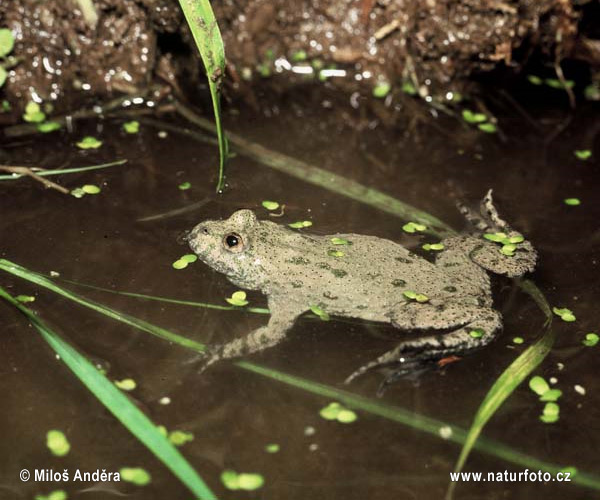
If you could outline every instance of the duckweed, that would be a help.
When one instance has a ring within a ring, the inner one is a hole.
[[[477,328],[479,329],[474,329],[469,332],[469,335],[473,338],[479,338],[483,337],[485,333],[483,329]]]
[[[497,132],[497,128],[495,124],[487,122],[488,123],[482,123],[478,125],[478,128],[482,131],[488,133],[493,133]]]
[[[126,121],[123,125],[123,129],[126,133],[131,134],[135,134],[139,132],[139,122],[135,120],[127,122]]]
[[[114,382],[116,386],[122,390],[126,391],[130,391],[134,390],[137,386],[136,381],[130,378],[128,378],[118,381]]]
[[[272,453],[270,454],[276,453],[280,451],[280,445],[275,443],[270,443],[265,446],[265,451],[268,453]]]
[[[308,57],[308,56],[305,50],[298,50],[292,54],[291,59],[294,62],[300,62],[305,61]]]
[[[577,206],[581,204],[581,203],[580,199],[576,198],[566,198],[565,200],[564,198],[564,203],[569,206]]]
[[[535,376],[530,379],[529,384],[530,389],[534,392],[540,396],[547,392],[550,388],[547,382],[543,377],[539,376]]]
[[[304,221],[300,221],[288,224],[288,226],[295,229],[308,227],[312,226],[313,223],[311,221],[305,220]]]
[[[183,269],[187,267],[189,263],[184,260],[180,259],[179,259],[172,263],[172,267],[177,270],[179,270]]]
[[[559,405],[553,402],[549,402],[544,406],[543,413],[539,418],[542,422],[547,423],[553,423],[559,420],[559,414],[560,410]]]
[[[84,150],[89,149],[95,149],[99,148],[102,144],[102,141],[99,140],[92,136],[85,136],[82,140],[76,143],[77,147]]]
[[[600,342],[600,338],[598,334],[591,332],[593,333],[587,333],[584,340],[582,341],[583,345],[588,347],[592,347],[596,345]]]
[[[344,252],[337,250],[329,250],[328,253],[329,256],[336,257],[342,257],[346,254]]]
[[[262,475],[254,473],[238,473],[232,470],[226,470],[221,473],[221,480],[225,487],[230,490],[241,490],[252,491],[261,488],[264,484],[264,479]]]
[[[82,191],[86,194],[97,194],[101,192],[101,188],[95,185],[91,184],[86,184],[81,187]]]
[[[190,189],[192,185],[191,184],[190,182],[186,181],[184,182],[183,182],[178,185],[178,189],[183,191],[186,190]]]
[[[24,295],[17,295],[14,299],[22,303],[27,303],[35,301],[35,297],[34,296]]]
[[[351,423],[357,420],[357,416],[355,412],[345,407],[339,402],[332,402],[321,409],[319,413],[321,417],[327,420],[336,420],[341,423]]]
[[[47,432],[46,439],[46,444],[51,453],[56,456],[65,456],[70,450],[70,444],[67,439],[65,435],[62,431],[58,430],[51,430]]]
[[[379,81],[374,87],[372,93],[373,97],[381,99],[384,98],[390,93],[391,89],[391,85],[389,82],[383,81]]]
[[[428,226],[418,223],[413,222],[409,222],[402,226],[403,230],[408,233],[414,233],[418,231],[421,232],[426,230]]]
[[[330,239],[330,240],[333,245],[350,245],[352,244],[349,240],[337,237],[334,237]]]
[[[571,80],[565,80],[564,82],[558,79],[552,78],[548,78],[544,80],[544,83],[548,86],[555,89],[565,89],[574,87],[575,83]]]
[[[402,85],[401,88],[402,92],[403,92],[409,95],[413,96],[417,94],[417,90],[413,84],[413,83],[409,81],[405,81]]]
[[[197,261],[198,259],[197,255],[193,254],[189,253],[191,254],[186,254],[181,257],[180,259],[188,263],[193,263]]]
[[[175,430],[170,433],[168,437],[169,441],[176,446],[181,446],[185,444],[194,440],[194,437],[193,433],[183,431],[179,430]]]
[[[410,300],[413,300],[419,303],[424,303],[428,301],[429,301],[429,297],[424,294],[419,293],[412,291],[408,290],[403,292],[403,295]]]
[[[0,28],[0,57],[4,57],[8,55],[13,50],[14,46],[14,37],[11,30],[6,28]]]
[[[151,482],[151,475],[144,469],[140,467],[124,467],[119,470],[120,475],[121,479],[132,483],[138,486],[145,486]]]
[[[46,118],[45,113],[41,109],[40,105],[35,102],[28,102],[28,104],[26,105],[24,114],[22,116],[25,121],[31,123],[39,123],[43,122]]]
[[[421,247],[426,251],[440,251],[444,249],[444,245],[441,243],[435,243],[431,244],[425,244]]]
[[[466,122],[471,124],[480,123],[487,121],[487,117],[485,114],[481,113],[474,112],[468,109],[464,109],[462,113],[463,120]]]
[[[51,492],[46,495],[39,494],[34,497],[34,500],[67,500],[68,496],[66,492],[63,490],[56,490]]]
[[[263,201],[262,202],[262,206],[266,209],[270,211],[275,210],[280,206],[278,202],[275,201],[265,200]]]
[[[514,342],[512,343],[519,345],[524,343],[524,339],[521,337],[514,337],[512,341]]]
[[[588,149],[584,149],[586,150],[576,150],[574,151],[574,155],[580,160],[585,160],[589,159],[592,155],[592,151]]]
[[[231,296],[231,297],[225,299],[228,303],[232,305],[241,307],[245,306],[249,303],[246,299],[247,296],[245,291],[235,291]]]
[[[53,131],[58,130],[61,128],[61,124],[59,122],[53,121],[46,121],[37,125],[37,130],[42,133],[48,133]]]
[[[309,306],[310,310],[323,321],[329,321],[330,317],[328,313],[324,311],[321,307],[317,306]]]
[[[530,83],[534,85],[540,85],[544,82],[543,81],[539,76],[533,75],[528,75],[527,78]]]
[[[570,309],[566,308],[560,308],[554,307],[553,306],[552,311],[564,321],[567,322],[572,322],[576,321],[576,318],[574,314]]]

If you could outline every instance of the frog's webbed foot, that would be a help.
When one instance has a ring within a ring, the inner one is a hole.
[[[478,239],[477,244],[469,255],[471,260],[486,270],[501,275],[505,275],[509,277],[518,277],[534,270],[537,259],[537,253],[530,242],[526,240],[520,233],[511,228],[509,224],[500,217],[492,199],[492,190],[489,190],[481,202],[479,213],[463,205],[458,206],[460,211],[474,228],[476,234],[472,237]],[[499,239],[490,241],[482,237],[487,233]]]
[[[452,304],[435,307],[429,304],[421,304],[413,303],[403,308],[392,319],[393,325],[405,330],[415,330],[415,324],[420,329],[431,329],[440,330],[454,328],[451,332],[436,334],[400,343],[397,347],[358,369],[346,379],[346,383],[373,369],[385,368],[389,373],[379,389],[380,394],[390,384],[401,378],[439,366],[442,359],[457,354],[465,354],[483,347],[493,340],[502,327],[501,316],[497,311],[489,308],[459,304]]]

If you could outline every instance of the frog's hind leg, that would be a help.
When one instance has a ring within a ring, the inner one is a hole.
[[[502,327],[501,314],[492,309],[473,305],[451,304],[437,307],[431,304],[408,303],[391,316],[393,326],[406,330],[427,329],[453,329],[447,333],[436,334],[400,343],[395,349],[387,352],[375,360],[361,367],[346,379],[346,383],[372,369],[381,368],[391,369],[391,373],[383,383],[383,387],[402,377],[435,365],[444,358],[452,355],[469,353],[486,345],[493,340]]]
[[[507,222],[500,217],[496,208],[493,202],[492,191],[490,188],[480,203],[480,207],[478,212],[461,203],[457,203],[457,207],[459,211],[465,218],[470,225],[479,233],[504,231],[505,230],[511,230]]]

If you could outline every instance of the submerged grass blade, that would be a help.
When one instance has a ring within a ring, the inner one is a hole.
[[[216,130],[219,146],[219,172],[216,192],[222,191],[224,184],[224,166],[228,156],[228,144],[222,125],[220,103],[220,87],[225,69],[225,57],[223,43],[218,25],[209,0],[179,0],[179,2],[205,67],[210,91],[214,114]]]
[[[70,291],[60,287],[44,276],[4,259],[0,259],[0,269],[50,290],[81,305],[88,307],[109,317],[146,332],[157,336],[163,339],[194,350],[199,352],[203,352],[205,347],[204,345],[150,323],[84,298]]]
[[[531,296],[543,312],[546,318],[544,335],[538,341],[527,349],[516,359],[506,369],[496,380],[481,403],[474,417],[453,472],[461,472],[469,455],[476,443],[484,427],[504,402],[514,391],[544,359],[550,351],[555,339],[555,333],[552,328],[552,311],[544,296],[534,283],[528,280],[521,283],[521,287]],[[446,496],[447,500],[452,499],[457,482],[450,482]]]
[[[56,333],[49,328],[30,310],[17,301],[0,286],[0,297],[7,301],[22,312],[45,340],[60,357],[67,366],[102,404],[184,484],[200,499],[207,500],[216,500],[216,497],[199,475],[168,439],[160,433],[156,425],[109,380],[82,355]]]
[[[100,169],[121,165],[125,164],[129,160],[123,159],[107,163],[84,167],[77,167],[61,169],[45,170],[39,171],[35,171],[36,175],[43,177],[47,176],[58,175],[73,173],[77,173]],[[23,175],[4,174],[0,176],[0,180],[14,180],[23,177]]]
[[[439,428],[449,425],[441,421],[420,415],[405,409],[351,393],[347,391],[244,361],[238,361],[233,363],[240,368],[316,395],[341,401],[348,406],[410,427],[439,437]],[[8,272],[41,285],[82,305],[132,326],[148,331],[149,323],[130,316],[125,318],[115,315],[115,311],[78,296],[51,283],[52,287],[47,286],[49,280],[39,281],[39,275],[7,261],[0,260],[0,268]],[[503,444],[482,438],[470,441],[469,451],[473,448],[520,466],[556,473],[561,470],[563,466],[542,461],[513,449]],[[600,490],[600,477],[579,471],[573,478],[573,483],[593,489]],[[455,426],[450,426],[453,432],[449,440],[459,444],[467,443],[470,438],[470,432]],[[173,341],[186,348],[192,348],[189,340],[171,333]],[[537,299],[542,300],[541,294]]]
[[[237,152],[274,169],[295,177],[312,184],[374,207],[407,220],[412,220],[426,225],[430,228],[436,228],[442,233],[451,233],[452,229],[442,221],[425,212],[418,209],[380,191],[363,185],[350,179],[291,157],[268,149],[231,132],[227,132],[228,139]],[[175,105],[177,110],[182,116],[203,129],[215,133],[214,125],[182,104],[176,101]],[[434,231],[428,231],[434,234],[441,234]]]

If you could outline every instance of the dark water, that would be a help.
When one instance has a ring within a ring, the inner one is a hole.
[[[538,459],[590,473],[600,471],[600,387],[597,376],[599,349],[580,345],[586,332],[598,331],[600,221],[598,106],[582,105],[570,119],[568,111],[534,103],[527,107],[535,126],[506,102],[494,110],[500,118],[502,137],[476,133],[454,120],[440,119],[431,128],[403,119],[390,129],[346,105],[322,107],[322,101],[337,98],[309,92],[284,97],[268,117],[247,111],[225,117],[228,126],[250,140],[382,190],[459,228],[462,221],[453,206],[458,199],[475,203],[491,187],[502,214],[537,246],[541,258],[533,278],[551,304],[574,309],[577,323],[554,322],[558,337],[554,348],[536,374],[557,378],[562,394],[560,422],[549,426],[538,421],[543,405],[524,383],[506,402],[484,430],[484,436]],[[215,195],[216,149],[173,134],[158,139],[157,129],[142,125],[139,135],[126,135],[118,129],[123,120],[77,124],[75,132],[3,141],[3,162],[51,167],[85,165],[127,157],[128,165],[58,178],[69,189],[88,183],[102,186],[102,194],[79,199],[46,190],[26,179],[0,183],[0,256],[39,272],[59,271],[62,277],[111,289],[221,304],[237,288],[200,262],[178,272],[170,264],[189,250],[177,243],[178,235],[204,218],[228,217],[236,208],[247,207],[266,217],[260,201],[270,199],[286,203],[286,222],[312,218],[314,232],[355,232],[388,237],[414,246],[419,240],[402,233],[400,219],[277,172],[237,155],[228,168],[229,187],[222,196]],[[139,386],[130,396],[155,423],[192,432],[196,439],[181,450],[220,498],[301,499],[442,499],[461,447],[440,438],[358,410],[358,421],[349,425],[325,421],[318,413],[330,400],[248,372],[224,361],[198,376],[194,353],[101,316],[3,272],[0,284],[14,294],[36,295],[31,308],[82,352],[107,369],[110,379],[134,378]],[[90,395],[18,312],[0,303],[2,334],[0,499],[22,499],[63,487],[72,498],[188,499],[192,495]],[[505,331],[493,345],[448,367],[445,371],[425,373],[418,385],[406,379],[388,390],[381,402],[467,429],[480,402],[497,376],[541,334],[544,317],[531,299],[508,281],[497,281],[495,301],[505,318]],[[395,345],[391,329],[337,321],[321,322],[302,319],[285,343],[250,358],[256,363],[338,388],[349,372]],[[87,297],[202,342],[217,343],[248,332],[267,320],[264,315],[194,308],[141,300],[70,286]],[[572,484],[514,483],[460,483],[455,498],[598,498],[600,493]],[[142,466],[152,474],[152,485],[20,482],[20,469],[116,470],[124,466]],[[218,478],[225,468],[264,474],[266,485],[255,493],[228,492]],[[523,471],[522,467],[475,450],[466,465],[469,471]],[[65,431],[73,450],[64,458],[52,458],[45,445],[46,431],[53,428]],[[354,382],[348,390],[373,398],[381,377],[374,372]],[[72,144],[87,133],[105,140],[101,150],[81,153]],[[139,219],[179,208],[204,199],[201,208],[176,216],[143,222]],[[574,149],[593,149],[593,159],[581,162],[573,156]],[[279,443],[281,452],[270,455],[263,450],[267,443]],[[580,197],[582,206],[567,207],[563,198]],[[249,294],[252,305],[265,305],[263,296]],[[193,183],[189,191],[176,188],[183,180]],[[526,340],[520,347],[511,342],[516,335]],[[585,396],[574,391],[576,383],[585,388]],[[166,395],[172,400],[168,406],[158,403]]]

